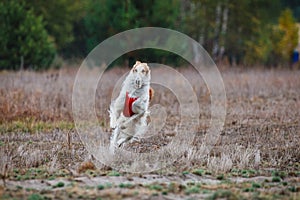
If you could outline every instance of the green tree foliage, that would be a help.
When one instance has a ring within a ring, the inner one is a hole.
[[[128,29],[137,27],[138,20],[136,20],[137,16],[137,9],[133,6],[131,1],[119,1],[101,0],[98,1],[89,1],[87,10],[87,14],[85,17],[85,25],[88,33],[87,44],[88,52],[92,49],[102,41],[107,38],[122,31],[124,31]]]
[[[0,34],[1,39],[0,44],[2,48],[0,59],[1,67],[19,68],[23,57],[25,67],[41,66],[45,67],[49,65],[56,51],[65,58],[76,57],[83,57],[98,44],[109,37],[120,32],[133,28],[154,26],[174,29],[185,33],[201,43],[216,61],[227,58],[234,63],[250,65],[259,64],[275,65],[288,63],[290,55],[298,41],[295,22],[290,11],[283,11],[279,19],[280,11],[287,7],[291,8],[295,17],[299,20],[300,6],[297,0],[241,0],[237,1],[227,0],[128,0],[121,1],[111,0],[84,1],[80,0],[62,0],[50,1],[32,0],[28,1],[20,0],[1,0],[1,9]],[[161,50],[146,49],[127,53],[123,58],[140,59],[144,61],[178,63],[178,56]]]
[[[262,26],[260,12],[256,9],[261,9],[261,6],[254,4],[259,1],[242,0],[238,3],[231,1],[228,4],[229,8],[228,25],[228,30],[226,34],[225,43],[226,52],[230,59],[234,59],[239,64],[243,63],[243,58],[245,54],[248,51],[246,43],[250,41],[257,40],[256,36]],[[266,9],[267,4],[264,8]]]
[[[289,64],[293,50],[295,49],[298,44],[298,29],[292,14],[291,10],[287,9],[282,11],[278,21],[278,24],[274,25],[268,25],[258,31],[257,37],[255,37],[255,40],[247,41],[247,46],[248,50],[245,59],[246,63],[253,64],[280,65],[278,64],[284,65]]]
[[[105,0],[101,0],[97,1],[89,1],[87,11],[85,18],[85,23],[88,34],[87,46],[88,46],[89,51],[102,41],[107,38],[113,35],[126,30],[139,27],[144,27],[155,26],[169,28],[174,28],[178,18],[180,10],[180,2],[177,0],[166,0],[162,1],[158,0],[145,0],[143,1],[137,0],[115,1]]]
[[[185,26],[184,27],[184,31],[189,35],[202,44],[203,46],[208,52],[212,53],[213,45],[213,39],[215,36],[215,31],[218,27],[216,21],[216,11],[218,4],[219,0],[191,0],[190,4],[186,4],[185,10],[183,14],[184,22]]]
[[[245,59],[244,63],[245,63],[249,65],[264,64],[268,64],[267,63],[271,64],[270,57],[275,44],[273,43],[281,36],[275,33],[274,31],[274,27],[269,25],[266,26],[266,27],[259,29],[257,33],[253,39],[245,42],[246,48]]]
[[[23,65],[24,68],[46,68],[50,66],[55,54],[55,49],[44,27],[42,17],[35,16],[32,10],[26,9],[24,3],[14,0],[5,0],[0,2],[0,41],[0,46],[1,50],[0,57],[0,69],[19,69]]]
[[[89,1],[85,19],[85,26],[88,34],[87,41],[87,47],[88,51],[92,50],[97,45],[104,40],[113,35],[126,30],[133,28],[155,26],[169,28],[175,28],[180,14],[180,2],[177,0],[146,0],[142,1],[138,0],[114,1],[106,0],[100,0],[98,1]],[[137,57],[137,54],[145,60],[150,57],[166,57],[170,55],[162,51],[152,50],[146,50],[142,51],[129,53],[126,57]]]
[[[216,59],[220,53],[225,55],[238,63],[245,63],[245,55],[248,51],[249,45],[257,41],[261,33],[264,33],[266,25],[275,22],[277,18],[276,13],[280,8],[279,0],[266,0],[262,1],[258,0],[241,0],[237,2],[228,0],[191,0],[189,7],[185,12],[186,13],[184,18],[185,22],[186,32],[200,42],[209,53]]]
[[[278,28],[283,34],[278,44],[278,49],[276,49],[281,56],[284,61],[289,61],[291,55],[298,43],[298,28],[293,17],[291,10],[287,9],[281,13],[279,20],[279,24]]]
[[[33,0],[29,0],[31,1],[26,1],[26,6],[33,10],[34,14],[37,16],[42,16],[45,22],[45,27],[48,32],[53,38],[57,49],[60,53],[67,48],[70,44],[76,40],[74,34],[74,28],[75,24],[78,24],[85,14],[85,10],[86,2],[81,0],[57,0],[49,2],[50,1]],[[18,1],[23,2],[23,0]],[[77,35],[77,37],[81,35]]]

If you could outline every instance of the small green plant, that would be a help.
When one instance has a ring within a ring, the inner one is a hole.
[[[272,176],[272,182],[280,182],[281,180],[282,179],[278,176],[274,176],[273,178]]]
[[[234,168],[230,171],[233,173],[239,173],[241,171],[238,169]]]
[[[66,169],[65,169],[61,169],[63,170],[59,170],[56,174],[57,176],[61,177],[65,177],[70,174],[69,173]]]
[[[284,179],[286,176],[287,175],[286,172],[282,171],[272,171],[272,176],[275,177],[277,176],[281,178],[282,179]]]
[[[253,188],[261,188],[261,184],[253,182],[252,185]]]
[[[29,192],[33,190],[33,188],[25,188],[26,191]]]
[[[253,187],[251,188],[247,188],[243,189],[243,192],[254,192],[254,188]]]
[[[294,186],[290,186],[289,188],[288,186],[288,190],[292,192],[297,192],[297,188]]]
[[[283,171],[281,171],[280,170],[279,175],[281,178],[282,179],[284,179],[287,175],[287,173]]]
[[[203,195],[204,194],[208,194],[212,192],[209,190],[204,189],[205,190],[202,190]]]
[[[52,175],[47,179],[50,180],[55,180],[56,177],[53,175]]]
[[[112,188],[113,186],[113,184],[111,183],[106,183],[105,186],[105,188]]]
[[[191,172],[196,175],[201,176],[203,175],[204,171],[203,169],[197,169]]]
[[[208,171],[205,171],[205,175],[212,175],[212,172]]]
[[[283,187],[284,186],[287,186],[289,184],[286,182],[282,182]]]
[[[265,179],[264,182],[269,183],[267,182],[271,182],[267,179]]]
[[[25,174],[24,177],[23,175],[21,179],[26,180],[28,180],[32,178],[29,174]]]
[[[23,189],[23,187],[18,185],[15,187],[18,189]]]
[[[185,175],[189,174],[189,171],[183,171],[182,174]]]
[[[218,180],[224,180],[225,176],[224,178],[224,174],[221,174],[216,177]]]
[[[249,170],[244,170],[240,171],[242,172],[242,177],[249,178],[250,176],[249,172],[247,171]]]
[[[251,169],[247,171],[251,174],[256,174],[258,172],[255,170]]]
[[[21,175],[17,175],[16,178],[16,180],[20,181],[21,179],[22,181],[22,176]]]
[[[100,184],[97,186],[98,191],[99,190],[102,190],[106,187],[104,185]]]
[[[186,186],[191,186],[195,185],[195,182],[194,181],[191,181],[186,183],[188,185]]]
[[[39,173],[43,172],[43,170],[39,168],[37,168],[33,170],[37,173]]]
[[[161,185],[157,184],[152,184],[154,185],[150,185],[147,187],[151,190],[163,191],[161,190],[163,190],[163,187]]]
[[[279,172],[275,170],[271,170],[273,171],[271,172],[272,176],[279,176]]]
[[[31,194],[28,198],[28,200],[42,200],[45,198],[39,194]]]
[[[185,190],[185,194],[190,195],[188,194],[199,193],[200,192],[200,188],[196,186],[191,186],[193,187],[189,187]]]
[[[120,173],[116,171],[112,171],[108,173],[108,176],[120,176]]]
[[[93,170],[88,169],[88,171],[87,169],[85,173],[89,176],[92,177],[96,177],[97,175],[95,171]]]
[[[64,187],[65,183],[64,185],[64,182],[58,182],[57,184],[52,187],[55,188],[59,188]]]
[[[120,183],[119,186],[121,188],[133,188],[133,185],[130,183]]]

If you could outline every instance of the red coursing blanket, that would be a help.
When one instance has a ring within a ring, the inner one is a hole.
[[[136,98],[129,97],[128,92],[126,92],[126,97],[124,106],[123,113],[125,117],[130,117],[135,114],[132,110],[132,104],[139,98],[135,97]]]

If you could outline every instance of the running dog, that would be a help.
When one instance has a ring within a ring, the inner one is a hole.
[[[151,100],[154,91],[150,87],[150,78],[151,80],[150,70],[147,64],[136,60],[136,62],[123,83],[119,96],[111,103],[109,112],[110,114],[110,126],[113,130],[110,140],[110,150],[113,154],[116,147],[120,147],[124,143],[133,139],[137,140],[145,133],[147,126],[147,117],[149,113],[148,109],[150,100]]]

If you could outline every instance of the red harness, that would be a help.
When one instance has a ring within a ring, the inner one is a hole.
[[[134,97],[129,97],[128,92],[126,92],[126,97],[124,106],[123,113],[125,117],[130,117],[135,114],[132,110],[132,104],[138,99],[137,97],[133,98]]]

